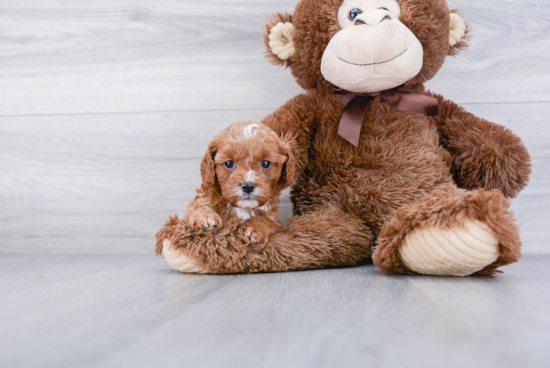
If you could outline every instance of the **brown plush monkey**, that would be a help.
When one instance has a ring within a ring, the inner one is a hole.
[[[269,59],[275,64],[286,65],[306,92],[295,97],[262,121],[289,142],[296,161],[297,180],[292,189],[294,215],[287,227],[270,236],[267,242],[248,246],[245,252],[221,258],[207,255],[217,253],[206,245],[201,256],[202,272],[219,272],[221,262],[224,272],[263,272],[360,265],[371,257],[377,266],[388,272],[456,276],[493,274],[502,266],[520,259],[520,237],[506,198],[514,198],[526,185],[531,171],[530,157],[520,138],[505,128],[471,114],[454,103],[424,89],[424,83],[435,76],[449,54],[453,56],[466,47],[467,28],[463,20],[441,0],[300,0],[293,14],[277,14],[266,26],[265,40]],[[183,236],[175,230],[177,224],[168,223],[157,238],[178,251],[181,261],[193,261]]]

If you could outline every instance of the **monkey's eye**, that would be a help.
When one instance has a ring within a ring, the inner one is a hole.
[[[271,167],[271,163],[268,161],[263,161],[262,163],[262,167],[265,169],[269,169]]]
[[[232,161],[226,161],[228,162],[224,162],[226,163],[224,164],[227,169],[231,169],[234,168],[234,162]]]
[[[363,13],[362,12],[360,9],[355,8],[351,10],[349,14],[349,19],[352,21],[354,21],[356,17]]]

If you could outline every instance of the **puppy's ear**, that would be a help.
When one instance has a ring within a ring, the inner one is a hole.
[[[282,171],[281,177],[279,180],[278,185],[281,190],[293,184],[296,178],[296,165],[294,156],[290,147],[289,143],[282,141],[280,141],[279,145],[279,149],[287,158]]]
[[[209,143],[207,151],[202,159],[200,167],[201,171],[202,181],[202,189],[206,191],[214,189],[218,190],[219,186],[216,175],[216,168],[215,164],[214,159],[219,143],[217,140],[213,139]]]

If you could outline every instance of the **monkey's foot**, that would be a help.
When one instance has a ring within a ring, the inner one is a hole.
[[[168,239],[163,240],[163,247],[162,252],[166,261],[171,267],[180,272],[187,273],[208,273],[209,271],[198,266],[196,260],[186,255],[184,251],[180,249],[180,250],[174,248]]]
[[[398,254],[405,267],[419,274],[445,276],[467,276],[475,273],[496,262],[500,257],[499,242],[497,237],[484,223],[466,218],[463,227],[456,226],[449,229],[445,229],[435,226],[426,226],[414,229],[408,233],[398,247]]]

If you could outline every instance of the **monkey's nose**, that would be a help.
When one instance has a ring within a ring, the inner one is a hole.
[[[246,193],[249,194],[253,192],[255,188],[255,185],[251,182],[246,182],[241,185],[242,190]]]
[[[355,19],[354,24],[355,26],[360,25],[364,25],[375,26],[381,23],[386,20],[390,20],[392,19],[388,12],[383,10],[377,10],[375,11],[368,12],[360,15]]]

